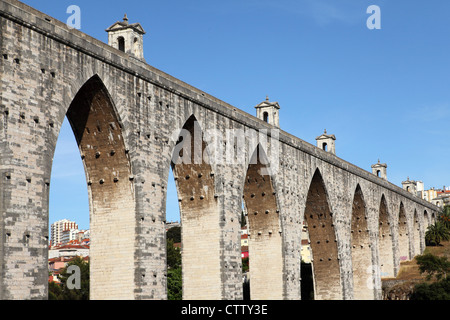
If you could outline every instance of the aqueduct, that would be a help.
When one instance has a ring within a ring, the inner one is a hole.
[[[166,195],[169,172],[173,169],[181,212],[183,253],[183,293],[185,299],[243,299],[239,218],[244,203],[250,231],[251,279],[251,296],[255,299],[300,299],[301,243],[303,224],[307,226],[313,258],[315,299],[381,299],[381,278],[396,276],[401,261],[410,259],[423,251],[425,230],[433,220],[438,208],[379,177],[335,156],[334,137],[325,134],[318,138],[319,148],[278,129],[277,104],[267,101],[259,105],[258,116],[254,117],[150,66],[138,56],[143,29],[139,24],[117,23],[109,29],[113,41],[109,45],[88,36],[16,0],[1,0],[0,5],[0,294],[0,299],[46,299],[48,291],[48,222],[49,195],[52,161],[60,129],[66,115],[72,126],[84,164],[89,193],[91,229],[91,299],[167,299],[167,284],[165,226]],[[128,44],[127,33],[114,39],[114,34],[131,30],[132,44]],[[199,257],[209,257],[198,264]],[[126,52],[129,45],[134,52]]]

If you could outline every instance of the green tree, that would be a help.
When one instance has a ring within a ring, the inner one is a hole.
[[[440,221],[446,228],[450,230],[450,206],[445,206],[442,211],[438,217],[438,221]]]
[[[90,275],[89,270],[89,262],[84,261],[81,257],[76,257],[75,259],[68,263],[66,267],[62,270],[59,277],[61,284],[49,283],[49,300],[89,300],[89,285],[90,287],[89,279]],[[79,276],[80,282],[80,288],[72,288],[67,284],[72,283],[73,277],[76,277]],[[68,269],[72,266],[78,267],[77,271],[73,275]]]
[[[248,258],[243,258],[242,261],[242,272],[248,272],[249,270],[249,258],[247,257]]]
[[[175,232],[167,236],[166,244],[167,248],[167,282],[168,300],[182,300],[182,260],[181,253],[179,249],[174,247],[174,238],[176,239],[178,233]]]
[[[173,227],[169,229],[166,234],[166,238],[169,239],[173,240],[173,243],[181,243],[181,227]]]
[[[61,286],[57,283],[53,282],[49,282],[48,295],[48,299],[51,300],[61,300],[62,298],[62,291]]]
[[[416,285],[410,299],[413,300],[450,300],[450,276],[438,282],[432,283],[423,283]]]
[[[431,245],[438,246],[442,241],[446,241],[450,239],[450,232],[448,228],[446,228],[445,224],[440,221],[436,221],[435,223],[429,226],[427,232],[426,230],[425,238],[427,245]]]
[[[445,279],[450,271],[450,263],[446,257],[438,257],[432,254],[428,253],[428,254],[421,255],[416,257],[416,260],[419,266],[419,271],[420,269],[421,274],[426,273],[427,275],[427,280],[432,280],[433,276],[438,280]]]
[[[169,269],[173,269],[180,268],[181,266],[181,254],[179,249],[174,247],[174,243],[172,239],[167,239],[167,264]]]
[[[416,257],[416,259],[421,273],[427,273],[427,280],[431,280],[435,278],[433,283],[424,282],[416,285],[410,300],[450,300],[450,277],[447,276],[450,271],[450,263],[446,257],[438,257],[430,253]]]
[[[167,282],[168,290],[168,300],[182,300],[182,271],[181,266],[177,268],[168,270]]]

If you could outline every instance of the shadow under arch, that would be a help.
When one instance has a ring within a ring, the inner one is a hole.
[[[361,300],[374,300],[374,280],[372,254],[367,219],[366,205],[360,185],[358,184],[355,190],[352,207],[351,238],[351,244],[353,276],[354,299]],[[373,286],[368,285],[369,283]]]
[[[180,212],[182,249],[182,287],[184,300],[220,300],[222,295],[220,261],[220,240],[219,207],[215,190],[215,180],[214,173],[208,159],[207,146],[203,136],[203,132],[195,116],[191,115],[186,121],[181,130],[172,155],[171,164],[177,192]]]
[[[387,202],[384,194],[383,194],[380,201],[379,212],[379,225],[378,246],[380,270],[381,278],[387,278],[394,277],[394,261],[393,248],[392,233],[390,215],[388,208]]]
[[[134,252],[135,230],[136,226],[134,192],[133,185],[129,178],[131,174],[131,164],[125,146],[123,130],[115,107],[107,89],[98,75],[94,75],[83,85],[75,96],[68,109],[66,115],[75,136],[81,155],[88,185],[90,216],[91,243],[90,248],[90,298],[94,300],[111,299],[134,299]],[[111,248],[114,248],[114,254],[111,254]]]
[[[398,220],[398,238],[399,256],[400,262],[407,261],[410,259],[410,245],[408,227],[405,206],[404,208],[403,202],[400,202],[400,206]]]
[[[245,180],[243,194],[244,208],[247,215],[249,238],[248,242],[250,267],[250,298],[253,300],[281,300],[283,297],[283,270],[282,239],[279,212],[275,190],[273,184],[272,178],[270,174],[268,159],[261,145],[258,145],[255,150],[250,160]]]
[[[427,231],[430,224],[430,218],[428,214],[427,210],[424,210],[423,220],[424,222],[423,226],[425,227],[423,227],[425,234],[426,232]]]
[[[421,228],[418,214],[417,209],[414,209],[413,224],[413,233],[414,245],[411,251],[414,256],[417,255],[421,254],[421,253],[424,248],[422,248],[422,244],[420,236],[421,232],[420,231]]]
[[[315,300],[341,300],[343,297],[341,282],[337,243],[335,232],[333,217],[330,207],[327,193],[323,179],[319,169],[316,169],[309,188],[304,216],[305,216],[305,224],[308,231],[311,251],[312,251],[312,263],[314,283]]]

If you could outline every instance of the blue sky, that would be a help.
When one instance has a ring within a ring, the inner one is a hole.
[[[66,12],[68,5],[78,5],[81,10],[81,31],[107,43],[106,28],[127,14],[131,24],[139,21],[147,32],[144,38],[144,52],[147,63],[253,115],[255,106],[267,96],[281,105],[280,124],[282,129],[312,144],[325,128],[337,137],[336,155],[366,170],[379,159],[388,164],[388,180],[399,186],[407,177],[424,182],[425,188],[450,186],[450,171],[447,166],[450,156],[450,140],[448,136],[450,117],[450,28],[448,21],[450,2],[446,0],[423,1],[341,0],[269,0],[187,1],[176,0],[158,1],[143,1],[27,0],[23,2],[64,22],[70,17]],[[74,139],[69,127],[64,127],[59,140],[53,168],[50,205],[50,221],[66,218],[77,221],[82,228],[88,228],[88,204],[85,177]],[[370,15],[366,11],[369,5],[378,5],[381,10],[381,30],[369,30],[365,24]],[[168,200],[168,220],[178,219],[178,205],[172,183]]]

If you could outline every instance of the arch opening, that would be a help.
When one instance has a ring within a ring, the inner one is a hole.
[[[386,200],[384,195],[383,195],[380,202],[379,213],[379,235],[378,235],[380,268],[381,278],[387,278],[394,277],[394,265],[393,246],[391,226],[390,217]]]
[[[305,212],[305,225],[308,231],[312,256],[312,264],[314,284],[314,298],[317,300],[342,300],[342,295],[339,260],[338,255],[337,242],[334,227],[333,215],[330,209],[328,198],[323,179],[319,171],[320,170],[316,170],[310,185],[307,197]]]
[[[373,265],[370,244],[370,240],[367,219],[366,207],[361,188],[358,185],[355,191],[352,207],[352,213],[351,236],[353,277],[354,287],[354,298],[360,300],[374,300],[374,295],[373,287],[374,282]],[[373,285],[369,287],[368,282]]]
[[[399,248],[400,262],[408,261],[410,259],[409,248],[408,226],[407,223],[406,211],[402,202],[400,204],[398,223],[398,238]]]
[[[427,210],[424,210],[424,229],[425,231],[429,229],[428,228],[430,224],[430,222]]]
[[[414,211],[413,231],[414,246],[412,249],[413,255],[416,255],[421,254],[421,253],[424,248],[422,248],[420,236],[420,226],[419,219],[416,208]]]
[[[68,109],[66,116],[75,136],[82,159],[88,186],[90,219],[90,298],[94,300],[109,299],[134,299],[134,247],[136,219],[133,185],[129,179],[131,172],[131,164],[125,146],[124,136],[120,122],[111,98],[101,79],[96,74],[84,84],[76,95]],[[111,248],[115,248],[115,254],[111,255]]]
[[[174,151],[171,164],[177,192],[180,212],[181,234],[181,251],[182,257],[181,261],[182,275],[182,295],[184,300],[211,299],[221,299],[220,242],[219,210],[215,188],[214,173],[208,160],[207,145],[203,138],[203,132],[195,116],[191,116],[183,126]],[[198,258],[202,259],[200,264]],[[203,285],[208,282],[208,286]]]
[[[250,285],[250,298],[256,300],[279,300],[283,298],[283,279],[282,238],[280,230],[279,213],[276,196],[274,190],[272,179],[268,172],[268,160],[265,153],[260,145],[258,145],[252,157],[249,165],[247,171],[243,193],[245,210],[247,212],[248,230],[249,234],[248,241]]]

